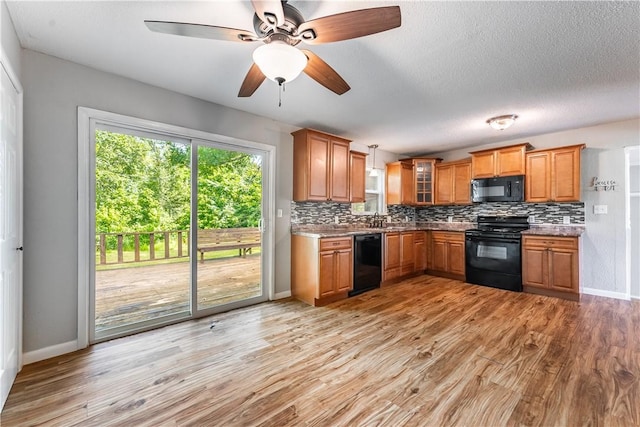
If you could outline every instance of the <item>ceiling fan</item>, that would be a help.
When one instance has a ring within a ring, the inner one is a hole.
[[[340,96],[351,88],[334,69],[311,51],[294,47],[301,42],[312,45],[352,39],[393,29],[401,25],[400,6],[378,7],[351,11],[327,16],[307,21],[296,8],[288,4],[286,0],[251,0],[255,13],[253,19],[254,32],[231,28],[201,24],[147,20],[143,21],[151,31],[162,33],[218,40],[242,42],[264,42],[253,54],[254,63],[249,70],[239,90],[238,97],[250,97],[267,77],[281,85],[294,79],[302,72]]]

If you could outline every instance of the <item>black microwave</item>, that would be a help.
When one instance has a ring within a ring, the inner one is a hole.
[[[471,182],[471,192],[472,202],[476,203],[489,202],[520,202],[524,201],[524,175],[517,175],[513,176],[509,176],[492,178],[474,179]]]

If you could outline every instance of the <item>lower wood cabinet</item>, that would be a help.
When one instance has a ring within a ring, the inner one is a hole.
[[[320,306],[341,299],[346,298],[353,285],[353,254],[352,237],[318,238],[296,235],[292,235],[292,271],[291,278],[292,296],[314,306]]]
[[[531,236],[523,236],[522,247],[523,285],[526,291],[545,290],[575,294],[579,294],[579,246],[577,237]]]
[[[401,276],[401,247],[400,232],[384,233],[383,272],[383,281],[387,281],[395,279]]]
[[[440,276],[454,278],[460,280],[465,280],[465,241],[463,232],[439,231],[431,231],[430,234],[428,265],[428,273]]]
[[[401,275],[404,276],[414,273],[414,231],[400,233],[401,249]]]
[[[419,271],[424,272],[426,260],[426,233],[422,231],[405,231],[401,232],[389,232],[384,234],[383,275],[383,281],[387,281],[407,276]]]
[[[416,231],[414,234],[414,272],[419,272],[424,273],[427,268],[427,231]]]

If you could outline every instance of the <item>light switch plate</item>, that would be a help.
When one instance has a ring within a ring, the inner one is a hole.
[[[278,218],[282,218],[283,214],[283,213],[282,209],[277,209],[276,215]]]
[[[607,214],[608,212],[608,205],[594,205],[594,214]]]
[[[570,216],[563,216],[563,224],[570,224]]]

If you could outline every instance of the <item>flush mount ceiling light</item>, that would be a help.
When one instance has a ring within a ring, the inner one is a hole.
[[[378,147],[377,143],[372,145],[368,145],[369,149],[373,149],[373,155],[372,168],[369,174],[370,177],[376,177],[380,174],[378,174],[378,170],[376,169],[375,154],[376,150]]]
[[[510,114],[508,115],[504,115],[491,118],[486,121],[493,129],[498,130],[504,130],[508,128],[514,124],[518,116],[514,114]]]
[[[282,41],[272,41],[272,42],[259,47],[253,52],[253,59],[256,64],[264,75],[271,80],[276,82],[280,85],[293,80],[303,71],[307,64],[307,58],[303,52],[296,48]]]

